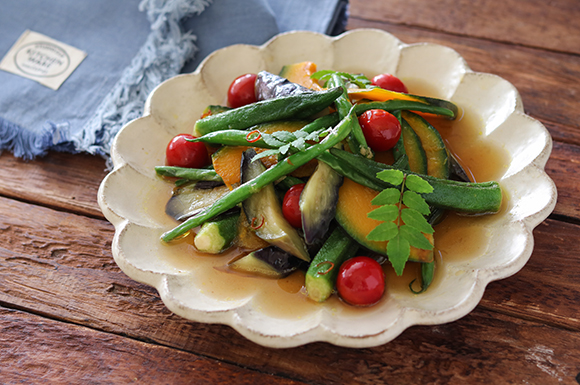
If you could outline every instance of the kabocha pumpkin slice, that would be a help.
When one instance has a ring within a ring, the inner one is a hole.
[[[317,71],[317,67],[315,63],[307,61],[303,62],[295,63],[296,64],[285,65],[280,72],[280,76],[287,79],[292,82],[299,84],[307,88],[319,91],[323,89],[315,80],[310,77]]]
[[[336,212],[336,220],[349,235],[361,245],[375,252],[385,255],[387,242],[370,241],[366,237],[381,222],[367,217],[368,213],[379,207],[371,204],[372,199],[378,195],[379,192],[363,186],[345,177],[344,181],[339,191],[339,197]],[[430,262],[434,259],[432,250],[424,250],[411,247],[409,261],[420,262]],[[435,243],[432,234],[424,234],[431,244]]]
[[[413,129],[405,119],[401,119],[401,128],[404,148],[408,158],[409,166],[410,170],[417,173],[426,175],[428,171],[427,160],[426,154],[420,139],[416,132]]]
[[[225,184],[230,190],[240,182],[240,166],[243,152],[247,149],[247,147],[237,146],[225,146],[216,151],[212,156],[212,163],[217,174],[221,177]]]
[[[412,112],[402,111],[402,118],[409,124],[420,139],[423,148],[427,159],[427,175],[433,176],[442,179],[448,179],[450,174],[449,157],[447,149],[441,136],[437,130],[422,117]]]

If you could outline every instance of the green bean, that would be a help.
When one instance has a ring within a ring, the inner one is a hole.
[[[331,233],[313,259],[307,271],[305,279],[305,287],[309,298],[317,302],[323,302],[331,295],[334,289],[338,275],[339,269],[343,262],[353,257],[360,246],[357,242],[352,239],[339,225]]]
[[[254,126],[246,130],[227,129],[225,130],[214,131],[197,138],[188,140],[194,142],[200,142],[212,144],[235,146],[248,146],[269,149],[274,149],[280,147],[267,143],[272,143],[273,141],[264,140],[264,138],[268,139],[272,135],[264,133],[259,133],[252,134],[252,128],[257,128],[260,126]],[[339,123],[338,113],[335,113],[323,116],[304,126],[300,131],[311,133],[318,130],[328,128]]]
[[[158,176],[175,177],[184,179],[192,181],[209,181],[222,182],[222,178],[213,170],[207,169],[203,169],[187,168],[171,166],[156,166],[155,170]]]
[[[283,178],[283,179],[276,183],[276,187],[286,191],[296,184],[300,184],[305,183],[302,179],[288,175]]]
[[[470,183],[438,178],[426,175],[419,174],[409,171],[404,171],[405,174],[410,174],[417,175],[431,184],[434,192],[424,195],[424,199],[429,205],[452,210],[469,213],[493,213],[499,211],[502,200],[502,194],[501,189],[498,183],[493,181],[477,183]],[[341,150],[333,148],[330,153],[359,173],[364,177],[356,176],[360,179],[370,179],[373,183],[367,186],[374,189],[371,185],[378,185],[382,187],[376,191],[387,188],[394,187],[389,184],[377,178],[376,173],[386,169],[393,169],[393,167]]]
[[[374,156],[372,151],[368,146],[361,127],[357,119],[353,124],[353,129],[347,141],[351,150],[356,153],[359,153],[367,158],[371,158]],[[327,86],[332,87],[342,87],[344,92],[334,101],[341,119],[349,112],[352,107],[352,104],[350,100],[343,80],[338,74],[334,73],[327,83]]]
[[[426,291],[432,282],[434,277],[435,261],[432,261],[428,263],[423,263],[421,267],[421,290],[418,291],[414,290],[412,286],[415,280],[411,281],[409,285],[410,290],[415,294],[420,294]]]
[[[201,136],[210,132],[228,129],[246,129],[254,125],[271,121],[290,119],[300,119],[307,118],[323,110],[327,107],[331,105],[338,96],[343,94],[343,89],[337,87],[322,91],[299,95],[294,95],[260,101],[236,108],[217,114],[208,116],[201,119],[197,120],[194,126],[194,136]]]
[[[241,130],[229,129],[227,130],[223,130],[211,132],[195,139],[190,139],[191,142],[200,142],[212,144],[235,146],[251,146],[253,147],[271,149],[278,148],[278,146],[270,145],[262,138],[269,137],[269,134],[253,132],[246,130]]]
[[[322,129],[325,129],[334,126],[340,122],[340,119],[338,113],[330,113],[332,114],[325,115],[318,118],[312,122],[304,126],[300,131],[303,131],[309,133]]]
[[[218,200],[212,205],[205,209],[199,214],[189,219],[173,229],[163,234],[160,238],[167,243],[208,220],[235,206],[266,186],[293,171],[302,165],[315,158],[347,137],[350,132],[352,127],[352,122],[357,119],[352,112],[346,117],[318,144],[310,147],[303,151],[294,154],[279,162],[255,178],[239,186]]]
[[[340,160],[329,152],[324,152],[316,158],[322,161],[328,165],[335,171],[341,175],[350,179],[357,183],[370,188],[377,191],[381,191],[385,187],[381,185],[374,181],[376,178],[372,179],[365,176],[361,174],[353,168],[346,162]]]

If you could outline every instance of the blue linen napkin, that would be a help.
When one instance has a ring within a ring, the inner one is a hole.
[[[0,8],[0,58],[4,56],[24,31],[28,29],[48,36],[86,52],[87,56],[57,91],[5,71],[0,71],[0,150],[10,150],[18,157],[29,159],[44,155],[51,150],[76,153],[83,152],[108,157],[112,139],[123,125],[141,115],[146,96],[161,82],[179,73],[190,72],[212,51],[233,44],[262,44],[278,33],[293,30],[308,30],[334,35],[344,31],[348,0],[104,0],[85,2],[74,0],[21,0],[4,2]]]

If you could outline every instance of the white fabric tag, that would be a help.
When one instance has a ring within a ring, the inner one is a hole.
[[[84,59],[88,54],[78,49],[53,39],[42,34],[26,30],[6,54],[0,63],[0,69],[35,81],[56,91],[62,84],[72,73]]]

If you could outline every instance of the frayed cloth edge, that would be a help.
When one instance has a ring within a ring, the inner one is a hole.
[[[74,152],[83,152],[108,157],[113,138],[124,125],[142,115],[145,102],[151,91],[162,82],[178,74],[187,60],[191,59],[197,51],[195,44],[196,36],[182,31],[181,21],[195,14],[199,14],[210,4],[212,0],[143,0],[139,5],[139,10],[147,12],[147,16],[151,24],[151,32],[146,41],[111,91],[103,100],[92,117],[81,130],[68,138],[62,138],[59,145],[62,146],[67,140]]]

